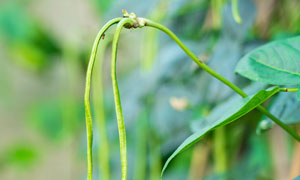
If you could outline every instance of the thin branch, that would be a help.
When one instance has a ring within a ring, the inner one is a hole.
[[[210,74],[214,77],[219,80],[225,84],[237,93],[244,98],[248,96],[248,95],[241,90],[241,89],[219,74],[217,73],[209,67],[204,63],[198,59],[196,55],[191,52],[182,42],[173,32],[164,26],[160,24],[147,19],[142,20],[146,22],[145,25],[146,26],[152,27],[160,30],[164,32],[172,38],[186,53],[192,60],[204,70]],[[267,111],[263,106],[260,105],[256,108],[267,116],[282,128],[287,131],[287,133],[294,137],[296,140],[300,141],[300,136],[287,125],[283,123],[277,118]]]
[[[280,88],[280,91],[283,92],[297,92],[298,90],[298,88]]]

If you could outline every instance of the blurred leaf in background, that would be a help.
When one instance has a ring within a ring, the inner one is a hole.
[[[1,150],[0,155],[0,172],[4,170],[8,167],[12,167],[20,169],[26,170],[31,167],[36,163],[38,162],[40,156],[35,146],[29,143],[28,144],[22,143],[15,143],[15,144],[11,146]]]
[[[54,38],[44,29],[40,26],[36,19],[31,16],[23,6],[28,2],[14,1],[6,3],[0,7],[0,39],[4,41],[7,45],[6,47],[8,52],[13,58],[17,62],[14,62],[22,67],[27,68],[30,70],[39,71],[49,66],[52,62],[47,61],[49,57],[56,55],[60,52],[58,45]]]
[[[78,132],[79,125],[82,124],[81,119],[83,117],[83,113],[82,106],[78,106],[72,109],[68,110],[71,106],[72,101],[62,98],[57,100],[53,99],[47,99],[43,101],[38,102],[30,107],[27,118],[29,123],[37,130],[42,134],[54,141],[58,141],[71,136],[75,135],[76,132]]]

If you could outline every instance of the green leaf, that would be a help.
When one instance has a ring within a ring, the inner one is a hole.
[[[255,108],[273,95],[279,92],[279,87],[276,86],[267,90],[261,90],[254,95],[243,99],[240,98],[230,102],[231,103],[231,107],[224,113],[220,114],[221,113],[212,113],[210,117],[208,118],[206,123],[196,132],[187,138],[175,151],[168,159],[165,164],[163,168],[162,173],[163,174],[168,165],[172,159],[178,155],[180,153],[185,150],[198,141],[208,132],[218,127],[223,126],[230,123],[246,114]],[[228,102],[224,103],[226,104],[222,104],[216,108],[220,109],[224,109],[222,108],[228,106]]]
[[[300,84],[300,36],[291,38],[272,42],[258,48],[249,53],[240,60],[237,66],[235,71],[241,75],[251,80],[256,81],[262,82],[267,84],[280,85],[296,85]]]

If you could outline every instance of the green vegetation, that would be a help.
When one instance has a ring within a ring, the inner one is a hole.
[[[300,142],[300,137],[297,133],[266,110],[261,104],[278,92],[287,92],[298,91],[298,89],[289,89],[285,88],[281,89],[277,86],[268,90],[262,90],[251,96],[250,97],[239,88],[224,77],[213,70],[206,65],[193,54],[179,39],[173,32],[160,24],[147,19],[138,17],[133,13],[128,14],[127,11],[123,10],[123,18],[114,19],[108,22],[100,31],[96,38],[93,48],[92,53],[87,72],[86,91],[85,98],[86,120],[88,143],[88,180],[92,180],[92,141],[93,137],[91,112],[89,102],[90,81],[95,58],[100,39],[111,25],[118,23],[117,27],[115,31],[112,46],[111,71],[111,75],[113,87],[116,113],[118,125],[120,145],[122,180],[126,180],[128,171],[126,139],[126,133],[121,101],[117,79],[116,66],[116,62],[118,43],[120,37],[120,33],[123,27],[128,29],[135,28],[151,27],[163,31],[172,38],[193,61],[204,70],[228,86],[243,98],[235,101],[230,101],[230,106],[227,104],[218,106],[226,110],[226,112],[213,114],[208,119],[205,125],[200,128],[197,132],[187,138],[175,151],[167,160],[162,170],[162,175],[171,160],[181,152],[185,150],[198,141],[208,132],[213,130],[219,127],[224,126],[238,119],[257,107],[263,113],[289,133],[293,137]],[[266,45],[251,52],[242,59],[238,65],[236,71],[240,74],[252,80],[259,81],[267,84],[278,85],[298,85],[300,80],[298,63],[300,55],[300,49],[297,45],[298,37]],[[237,8],[237,1],[235,1],[233,7],[233,14],[237,22],[241,23]]]
[[[84,179],[95,180],[265,180],[297,179],[300,175],[300,64],[300,0],[166,0],[162,1],[114,0],[25,0],[2,0],[0,4],[0,144],[0,179],[11,180],[51,180],[55,179],[74,180]]]

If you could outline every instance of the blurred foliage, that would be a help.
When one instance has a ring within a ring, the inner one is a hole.
[[[52,140],[59,140],[66,137],[74,136],[77,131],[78,133],[79,125],[83,123],[80,122],[83,116],[83,110],[82,106],[78,106],[78,102],[74,108],[73,105],[73,101],[69,100],[65,98],[62,98],[57,100],[53,99],[50,100],[46,99],[33,105],[29,110],[27,119],[34,128],[42,134]],[[68,110],[64,107],[73,108]]]
[[[11,56],[13,56],[12,59],[18,61],[17,64],[29,69],[38,71],[43,68],[44,69],[49,66],[50,62],[46,60],[48,56],[53,56],[59,52],[59,48],[53,37],[33,18],[23,6],[25,2],[13,1],[0,7],[0,36],[7,45],[8,51]]]
[[[36,148],[33,145],[29,144],[21,143],[23,144],[15,143],[14,145],[5,149],[1,150],[0,159],[0,172],[6,169],[3,169],[10,166],[26,170],[31,167],[34,163],[38,162],[37,160],[39,159],[39,155]]]
[[[108,13],[106,12],[109,11],[112,5],[114,0],[93,0],[93,1],[97,6],[99,8],[99,12],[102,14]]]

